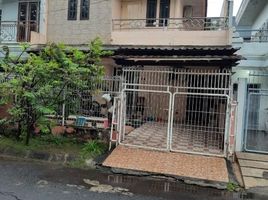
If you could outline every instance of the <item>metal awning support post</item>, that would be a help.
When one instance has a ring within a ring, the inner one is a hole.
[[[62,126],[65,126],[65,112],[66,106],[65,102],[66,96],[65,97],[66,94],[64,89],[63,91],[63,97],[62,112]]]
[[[229,19],[228,24],[229,28],[232,28],[233,26],[233,3],[234,5],[233,0],[228,0],[228,17]]]

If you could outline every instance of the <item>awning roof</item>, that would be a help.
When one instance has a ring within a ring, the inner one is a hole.
[[[214,47],[207,46],[199,47],[191,46],[174,46],[170,47],[156,46],[151,47],[145,46],[114,46],[112,50],[115,52],[113,57],[117,64],[129,66],[130,65],[161,65],[184,66],[214,66],[229,67],[236,66],[238,61],[242,59],[242,57],[235,54],[238,49],[231,46],[212,46]]]
[[[166,65],[179,67],[188,66],[218,66],[228,68],[232,67],[237,65],[239,60],[243,59],[242,56],[236,55],[235,52],[240,49],[229,46],[165,46],[131,45],[104,45],[104,50],[110,50],[114,52],[113,58],[118,65],[126,66],[139,65]],[[84,45],[74,45],[72,46],[84,51],[89,51],[88,46]],[[43,48],[41,45],[37,47],[33,48],[29,51],[37,51]]]

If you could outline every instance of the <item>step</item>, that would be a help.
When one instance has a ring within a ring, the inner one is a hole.
[[[268,162],[257,161],[249,160],[241,160],[243,159],[239,160],[239,163],[240,167],[248,167],[252,168],[263,169],[268,170]]]
[[[244,177],[244,181],[246,189],[257,187],[268,187],[268,180],[264,179],[257,178],[253,177]]]
[[[246,160],[252,160],[257,161],[268,162],[268,155],[261,154],[249,153],[240,152],[236,152],[236,155],[239,160],[241,159]]]
[[[260,178],[268,180],[268,178],[266,178],[266,174],[268,173],[268,170],[254,168],[246,167],[241,167],[241,171],[243,176],[247,177],[251,177]]]

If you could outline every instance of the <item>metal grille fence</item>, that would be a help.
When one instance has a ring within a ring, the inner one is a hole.
[[[94,85],[90,84],[83,89],[78,89],[74,87],[69,87],[65,93],[65,98],[66,100],[64,104],[62,104],[59,110],[60,116],[62,116],[63,121],[68,125],[74,125],[75,121],[78,117],[85,117],[87,121],[92,121],[97,127],[102,128],[104,123],[108,118],[109,113],[109,109],[113,106],[113,99],[119,96],[122,89],[122,81],[121,77],[105,77],[101,79],[103,80],[97,82],[93,81]],[[108,95],[112,99],[108,103],[103,97],[104,94]]]
[[[55,105],[56,113],[47,113],[47,117],[54,120],[59,124],[66,125],[73,125],[78,117],[85,117],[88,119],[92,119],[92,121],[99,121],[102,127],[104,121],[108,119],[108,106],[112,106],[113,102],[112,99],[119,96],[122,89],[122,81],[121,77],[104,77],[99,81],[95,81],[91,78],[88,84],[84,89],[80,89],[73,87],[69,86],[66,90],[62,92],[59,98],[60,100],[62,99],[61,103]],[[3,83],[12,78],[12,76],[5,78],[0,72],[0,83]],[[103,95],[106,94],[111,97],[111,101],[109,104],[104,100]],[[51,94],[59,95],[59,88],[54,88]]]
[[[176,151],[191,152],[201,154],[212,154],[223,155],[225,152],[225,145],[228,132],[228,124],[229,120],[227,120],[229,109],[230,79],[231,74],[230,70],[212,69],[182,69],[166,67],[145,67],[143,68],[125,68],[123,71],[123,76],[125,80],[124,89],[126,107],[122,112],[122,116],[125,115],[121,141],[122,144],[141,146],[148,148],[164,149]]]

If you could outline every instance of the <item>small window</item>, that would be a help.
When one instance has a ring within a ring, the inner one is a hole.
[[[148,0],[147,3],[147,7],[146,20],[147,18],[146,22],[146,26],[155,26],[156,21],[157,7],[157,0]]]
[[[184,6],[183,11],[183,17],[186,18],[192,18],[193,16],[193,7],[191,6]]]
[[[88,20],[89,18],[89,0],[81,0],[80,11],[80,20]]]
[[[68,5],[68,20],[76,20],[77,18],[77,0],[69,0]]]

